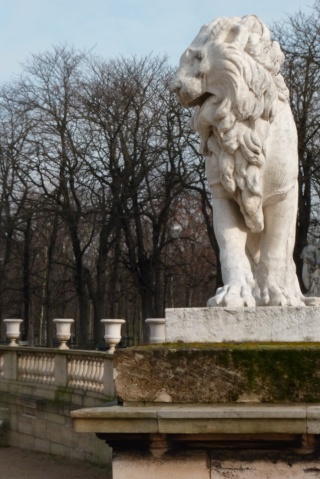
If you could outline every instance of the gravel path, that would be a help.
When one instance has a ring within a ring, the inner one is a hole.
[[[0,478],[3,479],[111,479],[111,473],[109,469],[81,461],[31,451],[14,447],[0,447]]]

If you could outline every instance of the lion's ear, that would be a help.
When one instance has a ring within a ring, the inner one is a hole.
[[[211,25],[212,29],[211,30],[211,35],[213,40],[219,43],[224,42],[228,31],[230,30],[231,20],[231,19],[225,17],[221,17],[213,22]]]
[[[242,25],[234,25],[229,31],[229,32],[225,40],[227,42],[225,43],[230,43],[232,44],[240,50],[244,50],[247,44],[249,35],[248,31],[246,27]]]

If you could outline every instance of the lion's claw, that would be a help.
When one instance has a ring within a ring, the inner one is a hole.
[[[228,285],[228,284],[218,289],[216,295],[208,300],[207,305],[209,307],[223,306],[226,307],[254,307],[256,304],[255,299],[252,294],[251,289],[248,285]]]

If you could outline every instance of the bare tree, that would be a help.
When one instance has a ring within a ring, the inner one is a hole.
[[[74,276],[79,305],[79,323],[77,329],[79,340],[82,344],[88,335],[89,302],[86,281],[86,270],[83,260],[83,256],[91,241],[92,232],[85,229],[83,224],[86,220],[86,201],[82,192],[84,179],[81,164],[86,146],[78,125],[80,121],[77,106],[80,70],[85,55],[64,47],[55,47],[53,52],[35,55],[25,64],[23,77],[7,94],[15,103],[18,110],[25,115],[30,126],[28,158],[25,158],[24,173],[37,192],[41,191],[44,199],[43,206],[48,211],[57,211],[67,226],[71,242],[74,259]],[[52,252],[54,248],[55,227],[53,225],[53,234],[50,247]]]
[[[203,301],[205,284],[213,287],[216,257],[213,253],[214,237],[211,220],[209,198],[204,186],[203,163],[197,152],[196,140],[189,126],[189,115],[168,91],[172,72],[164,58],[153,57],[122,59],[105,62],[60,45],[49,52],[33,56],[25,65],[20,79],[2,90],[0,112],[6,118],[0,128],[0,153],[3,159],[0,229],[3,258],[7,258],[0,267],[12,274],[14,264],[19,273],[12,284],[20,293],[21,312],[26,320],[25,335],[53,345],[51,318],[55,315],[71,315],[76,318],[77,342],[82,347],[91,339],[98,343],[101,336],[100,318],[126,316],[127,334],[137,341],[148,337],[144,322],[147,317],[163,317],[165,305],[173,303],[181,305],[199,304]],[[177,235],[173,226],[179,221],[183,226],[183,237]],[[172,288],[172,278],[179,279],[180,284]],[[193,233],[190,224],[192,215],[196,219]],[[0,282],[0,305],[4,303]]]

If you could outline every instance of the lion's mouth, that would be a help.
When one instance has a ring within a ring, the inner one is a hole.
[[[211,95],[209,92],[206,92],[201,95],[189,101],[185,101],[187,107],[189,107],[202,106],[203,104]]]

